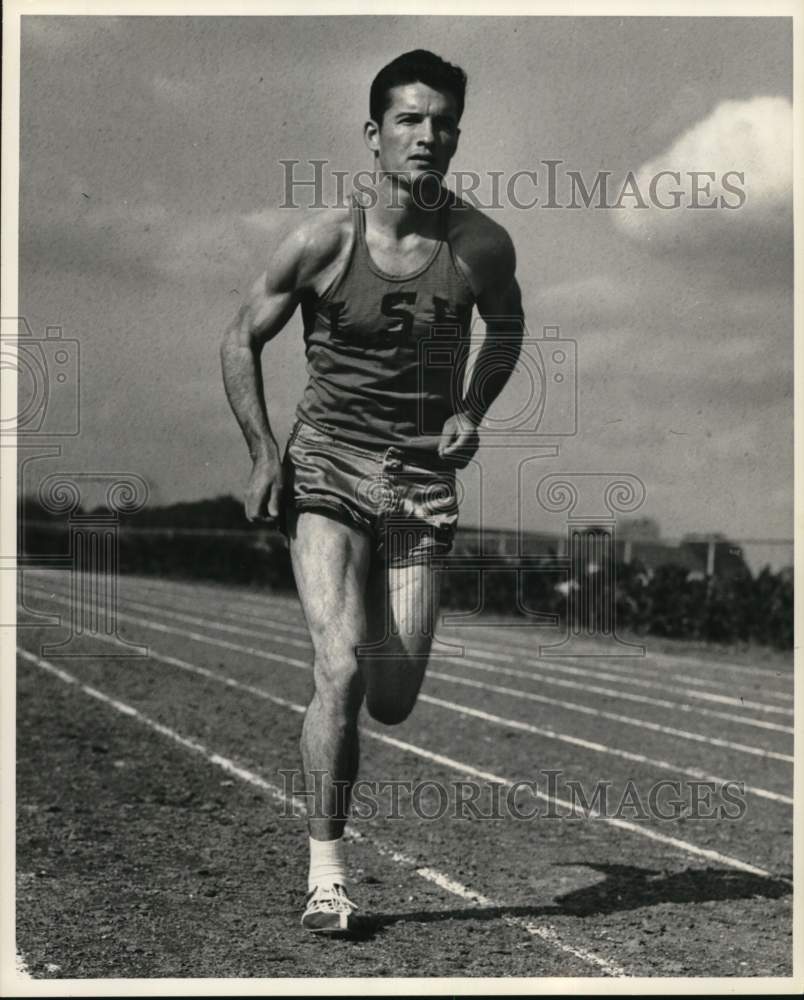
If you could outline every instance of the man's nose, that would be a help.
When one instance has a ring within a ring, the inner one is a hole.
[[[420,127],[418,131],[417,140],[418,141],[424,144],[431,145],[434,141],[434,131],[432,126],[432,122],[428,118],[424,118],[421,123]]]

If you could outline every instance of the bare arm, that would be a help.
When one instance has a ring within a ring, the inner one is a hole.
[[[524,320],[520,289],[515,276],[516,261],[514,247],[507,234],[497,226],[495,236],[475,258],[473,270],[482,272],[477,299],[478,310],[486,325],[486,335],[477,353],[459,410],[445,425],[439,450],[441,455],[458,461],[459,465],[467,463],[479,446],[478,426],[505,385],[514,369],[520,354],[524,332]]]
[[[281,463],[278,446],[271,430],[266,407],[260,357],[264,345],[282,330],[299,304],[298,274],[304,247],[304,240],[296,233],[283,242],[274,257],[267,272],[257,280],[234,320],[227,329],[220,350],[224,384],[228,399],[245,437],[253,463],[253,467],[245,498],[246,515],[249,521],[260,519],[273,519],[278,516],[282,488]]]
[[[462,408],[465,415],[476,424],[480,423],[504,387],[516,366],[521,350],[524,332],[524,318],[521,299],[521,291],[515,276],[515,260],[511,246],[510,257],[498,271],[493,282],[477,300],[478,310],[486,325],[486,335],[478,352],[465,393]]]

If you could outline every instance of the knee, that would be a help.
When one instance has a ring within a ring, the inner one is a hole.
[[[363,699],[364,689],[356,658],[353,653],[345,653],[337,656],[330,653],[325,655],[315,655],[314,674],[316,695],[323,707],[334,714],[348,718],[356,718]]]
[[[409,717],[415,704],[415,699],[411,701],[393,701],[368,697],[366,704],[367,710],[372,719],[384,725],[399,725]]]

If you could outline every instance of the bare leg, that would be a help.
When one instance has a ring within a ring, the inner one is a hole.
[[[301,749],[307,789],[316,795],[316,803],[310,802],[311,810],[320,814],[309,819],[309,835],[319,841],[334,840],[342,835],[348,809],[351,788],[356,776],[359,758],[357,720],[365,691],[355,652],[355,644],[366,640],[365,592],[370,562],[370,539],[362,532],[323,514],[309,511],[299,513],[290,529],[290,551],[295,578],[314,648],[314,693],[305,717],[302,732]]]
[[[389,725],[399,723],[409,716],[415,704],[425,673],[440,602],[441,575],[429,563],[404,567],[388,567],[382,563],[374,563],[370,570],[366,598],[369,644],[359,650],[358,656],[365,684],[367,710],[376,720]]]

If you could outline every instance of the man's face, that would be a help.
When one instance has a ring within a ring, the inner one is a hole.
[[[390,102],[379,128],[376,123],[369,122],[366,127],[366,142],[377,155],[377,167],[381,171],[406,177],[413,183],[428,174],[445,175],[457,147],[459,133],[456,101],[451,94],[435,90],[425,84],[418,82],[392,88],[389,93]]]

